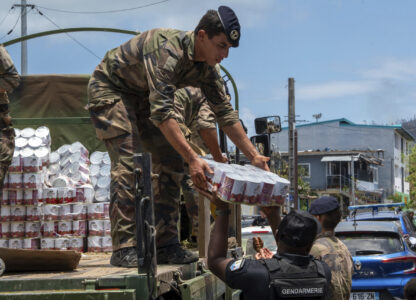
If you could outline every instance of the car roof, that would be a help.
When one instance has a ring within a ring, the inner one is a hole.
[[[335,229],[335,233],[363,231],[368,232],[384,232],[395,233],[399,234],[399,230],[396,224],[392,222],[388,221],[370,222],[372,221],[356,221],[358,222],[350,221],[341,221]]]
[[[250,227],[245,227],[241,229],[242,234],[263,233],[272,233],[271,227],[269,226],[248,226]]]
[[[393,220],[399,220],[401,215],[401,214],[394,211],[379,211],[374,213],[370,212],[366,212],[358,213],[355,215],[355,219],[359,220],[360,219],[373,219],[386,218],[390,218]],[[354,216],[349,216],[349,219],[353,220],[354,218]]]

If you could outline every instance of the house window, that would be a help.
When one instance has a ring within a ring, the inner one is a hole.
[[[376,167],[370,167],[371,172],[373,176],[373,183],[378,183],[378,168]]]
[[[300,176],[304,178],[310,178],[311,176],[310,177],[311,172],[311,168],[310,163],[299,163],[298,166],[298,172],[299,176]]]

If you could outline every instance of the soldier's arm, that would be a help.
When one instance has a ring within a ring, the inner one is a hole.
[[[20,77],[16,69],[10,56],[4,47],[0,44],[0,82],[1,92],[12,92],[20,83]]]
[[[193,182],[198,187],[205,190],[207,189],[207,183],[205,175],[205,172],[212,173],[213,172],[206,162],[197,155],[192,149],[187,142],[182,133],[176,120],[171,118],[169,118],[160,123],[159,128],[162,132],[168,141],[173,147],[183,158],[187,162],[189,166],[189,172]]]
[[[216,128],[205,128],[199,130],[199,134],[208,148],[213,157],[215,161],[222,162],[224,162],[223,163],[227,161],[226,157],[223,157],[221,151],[220,147],[218,143],[218,138]]]
[[[252,165],[256,166],[265,170],[269,171],[269,168],[267,164],[270,158],[260,155],[254,146],[248,138],[240,122],[238,122],[228,126],[224,126],[222,129],[232,141],[245,155],[251,162]]]

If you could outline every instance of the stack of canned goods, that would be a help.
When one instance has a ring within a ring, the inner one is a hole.
[[[109,218],[109,202],[103,202],[101,203],[92,203],[88,204],[88,227],[89,231],[88,240],[88,251],[93,252],[112,252],[111,228],[111,224]]]
[[[111,179],[110,175],[111,167],[111,161],[109,156],[107,152],[101,152],[97,151],[92,153],[90,157],[91,164],[90,169],[90,175],[92,184],[94,188],[95,192],[94,202],[110,202],[110,191],[109,191]]]
[[[51,139],[47,127],[40,127],[35,130],[31,128],[16,131],[16,151],[5,182],[5,187],[0,194],[0,247],[32,249],[65,250],[87,251],[87,247],[96,252],[111,251],[111,244],[109,213],[109,202],[92,203],[96,200],[94,188],[90,183],[90,163],[87,150],[82,144],[78,142],[60,147],[56,152],[50,152]],[[108,193],[109,187],[109,181],[107,186],[100,184]],[[107,155],[105,162],[110,161]]]
[[[250,165],[243,166],[234,164],[225,164],[206,159],[214,174],[206,174],[209,184],[210,191],[213,185],[217,187],[218,195],[221,200],[235,204],[241,204],[261,206],[282,205],[284,204],[288,191],[289,181],[271,172],[268,172]]]

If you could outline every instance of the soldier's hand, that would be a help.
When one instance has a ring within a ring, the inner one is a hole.
[[[213,157],[216,162],[225,163],[229,162],[228,161],[227,157],[221,154],[220,156]]]
[[[259,168],[263,169],[267,171],[271,171],[270,170],[267,164],[267,163],[270,159],[271,158],[261,155],[258,155],[254,156],[251,162],[251,164]]]
[[[192,180],[196,187],[197,187],[203,190],[207,190],[207,181],[205,175],[206,172],[212,174],[214,173],[207,163],[202,159],[198,157],[190,161],[189,166],[189,172]]]

